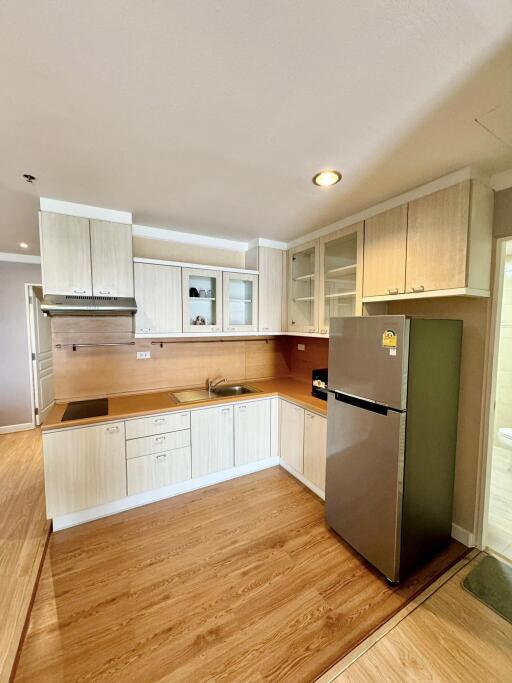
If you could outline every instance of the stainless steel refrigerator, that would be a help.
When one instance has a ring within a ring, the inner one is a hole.
[[[330,320],[326,490],[326,520],[329,526],[392,582],[397,582],[449,542],[451,534],[453,491],[457,426],[462,322],[455,320],[439,320],[392,315],[363,317],[335,318]]]

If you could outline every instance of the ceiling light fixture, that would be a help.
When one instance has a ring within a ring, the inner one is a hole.
[[[312,178],[312,182],[316,185],[322,187],[328,187],[338,183],[341,180],[342,176],[339,171],[330,169],[331,170],[323,170],[319,172]]]
[[[20,248],[27,249],[29,245],[25,242],[20,242],[19,245]]]

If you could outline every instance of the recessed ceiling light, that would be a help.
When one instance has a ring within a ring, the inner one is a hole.
[[[20,242],[19,244],[19,248],[20,247],[24,249],[27,249],[29,245],[25,242]]]
[[[312,180],[315,185],[322,187],[326,187],[331,186],[337,183],[341,180],[342,176],[338,170],[323,170],[319,172],[314,176]]]

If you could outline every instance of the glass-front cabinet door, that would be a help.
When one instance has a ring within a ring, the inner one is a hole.
[[[258,276],[254,274],[248,274],[229,272],[223,272],[223,301],[224,331],[232,332],[235,331],[244,331],[246,332],[257,331],[258,317]]]
[[[319,241],[317,240],[293,248],[289,251],[288,288],[288,330],[292,332],[316,332],[318,328],[318,287],[319,265]]]
[[[362,315],[362,256],[364,223],[362,221],[321,238],[320,243],[321,280],[319,322],[319,330],[321,334],[328,334],[330,318]]]
[[[183,332],[222,332],[222,272],[215,270],[188,268],[182,268],[183,317]]]

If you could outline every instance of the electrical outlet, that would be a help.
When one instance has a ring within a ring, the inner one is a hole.
[[[299,351],[305,351],[305,344],[297,344],[299,345],[297,347]]]
[[[150,359],[151,356],[150,351],[137,351],[136,356],[138,360],[141,359]]]

